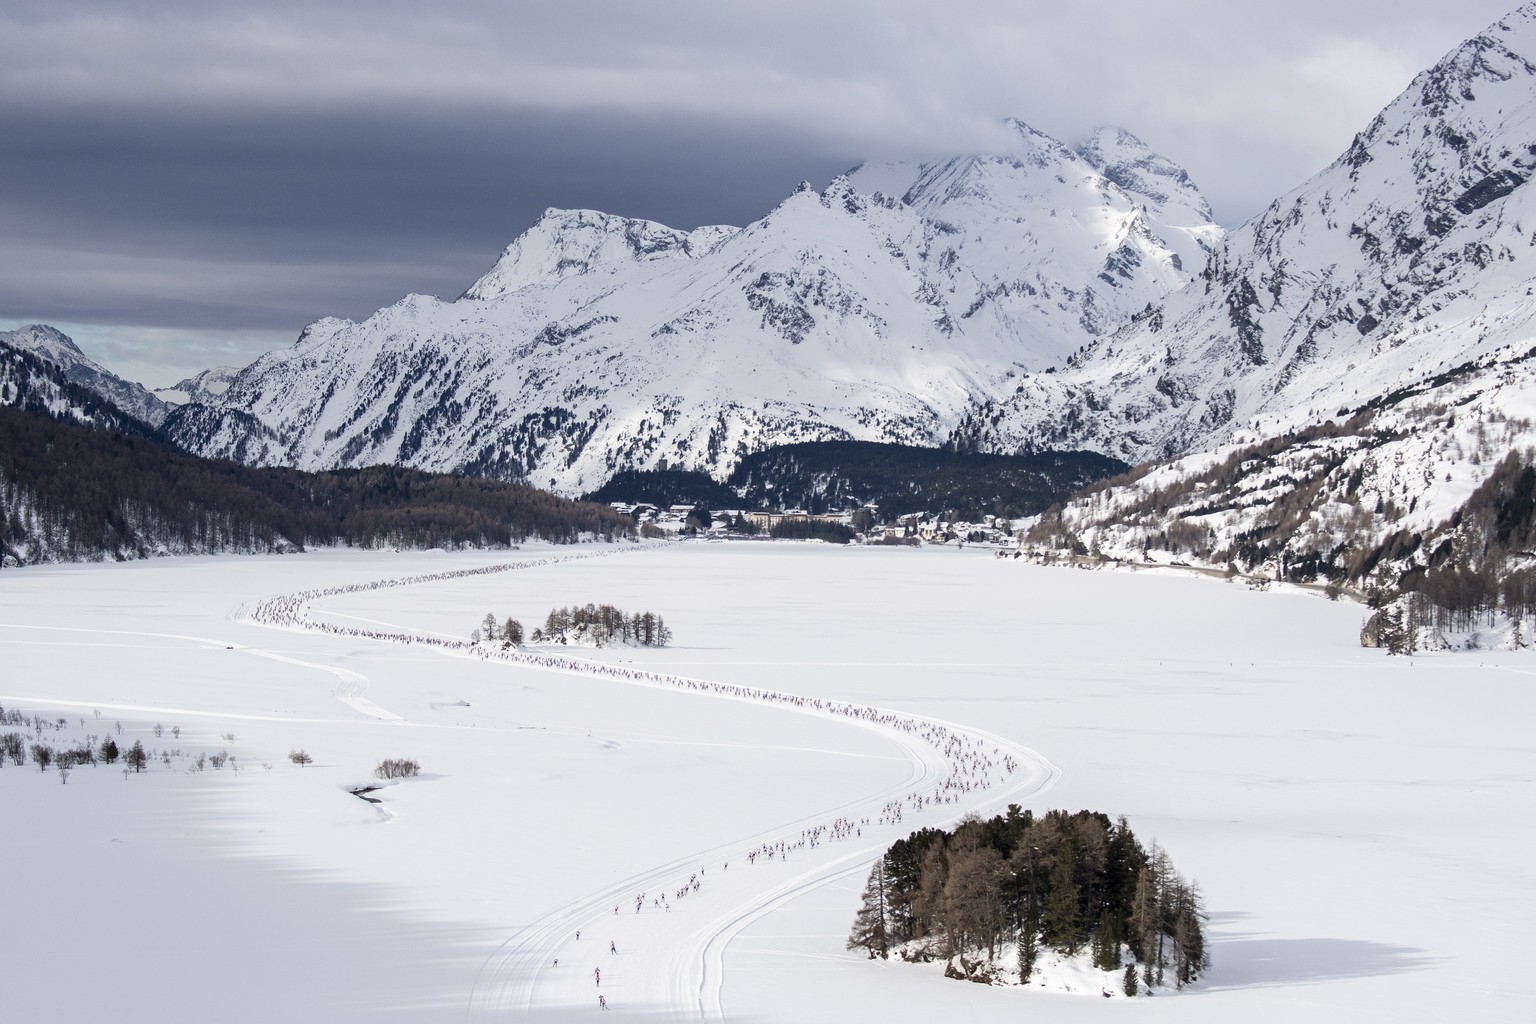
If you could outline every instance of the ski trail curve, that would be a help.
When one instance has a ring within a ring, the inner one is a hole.
[[[540,1011],[595,1010],[596,994],[613,995],[610,1006],[664,1013],[677,1020],[723,1021],[724,951],[742,929],[796,897],[863,869],[918,825],[945,826],[970,813],[992,811],[1047,790],[1061,771],[1039,753],[988,732],[936,719],[871,706],[601,663],[563,655],[496,650],[444,637],[346,626],[311,619],[311,605],[334,596],[456,579],[620,554],[609,551],[552,557],[316,589],[261,599],[242,607],[239,616],[255,624],[431,648],[447,654],[773,706],[793,712],[840,719],[850,726],[875,731],[897,745],[908,765],[905,777],[878,792],[631,875],[547,914],[507,939],[483,964],[467,1003],[469,1021],[521,1019]]]
[[[184,634],[142,631],[97,629],[93,628],[8,624],[0,624],[0,628],[9,629],[78,633],[112,636],[178,640],[210,649],[223,649],[316,670],[337,678],[340,684],[330,692],[338,701],[367,717],[388,721],[404,721],[403,716],[387,711],[364,696],[368,686],[367,677],[351,670],[301,659],[229,640]],[[262,718],[248,715],[230,717]]]

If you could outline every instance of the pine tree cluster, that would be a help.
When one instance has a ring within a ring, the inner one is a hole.
[[[1011,804],[1006,815],[965,821],[952,832],[926,828],[896,842],[873,868],[847,945],[884,958],[899,944],[916,943],[919,956],[961,961],[964,977],[975,977],[983,964],[992,965],[1005,942],[1016,942],[1019,982],[1028,984],[1041,946],[1072,956],[1088,948],[1094,967],[1118,972],[1128,951],[1148,987],[1173,982],[1178,988],[1197,979],[1210,963],[1202,927],[1205,919],[1200,888],[1177,873],[1166,853],[1155,844],[1145,849],[1122,818],[1115,822],[1102,813],[1051,811],[1039,819]],[[1126,992],[1134,995],[1135,973],[1126,973]]]

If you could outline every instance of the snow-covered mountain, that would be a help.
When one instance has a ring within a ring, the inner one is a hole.
[[[1522,644],[1520,627],[1503,625],[1494,639],[1476,636],[1475,623],[1528,622],[1536,609],[1536,555],[1531,546],[1536,477],[1536,192],[1525,186],[1536,169],[1536,4],[1527,4],[1452,52],[1377,117],[1338,161],[1233,235],[1198,282],[1118,335],[1100,341],[1055,380],[1033,381],[1022,392],[971,417],[960,435],[972,446],[1089,442],[1133,457],[1194,451],[1083,495],[1036,526],[1032,542],[1043,550],[1189,565],[1370,590],[1376,603],[1390,602],[1402,648],[1480,643]]]
[[[19,350],[29,352],[58,366],[70,381],[103,397],[131,416],[157,427],[163,423],[170,410],[168,406],[140,384],[126,381],[85,356],[71,338],[51,326],[43,325],[29,325],[10,332],[0,332],[0,342]]]
[[[217,366],[200,372],[169,387],[155,389],[151,392],[155,398],[169,406],[208,402],[227,391],[232,380],[240,371],[239,367]]]
[[[140,420],[127,414],[95,389],[76,383],[58,363],[38,354],[33,348],[13,345],[9,339],[20,332],[0,332],[0,408],[11,408],[48,418],[126,434],[147,437],[153,434],[152,428]],[[38,330],[52,332],[52,328],[32,328]]]
[[[571,493],[598,486],[617,469],[673,464],[724,474],[741,455],[768,445],[825,438],[939,444],[979,399],[1004,398],[1018,380],[1063,363],[1087,343],[1193,279],[1222,235],[1185,172],[1118,129],[1101,130],[1080,153],[1016,121],[1009,151],[934,162],[864,165],[817,193],[805,184],[766,216],[743,228],[707,227],[688,232],[591,211],[550,210],[456,301],[411,295],[360,323],[329,318],[308,326],[293,349],[268,354],[233,378],[226,391],[177,410],[166,423],[170,437],[200,453],[312,468],[388,462],[516,477]]]
[[[1536,170],[1536,6],[1528,4],[1446,55],[1376,117],[1337,161],[1228,237],[1197,282],[1112,336],[1101,337],[1060,374],[1023,380],[1007,400],[984,403],[955,434],[962,445],[989,451],[1081,445],[1136,461],[1210,448],[1243,433],[1279,434],[1422,382],[1468,361],[1505,361],[1523,354],[1536,309],[1530,285],[1536,274],[1536,191],[1523,187]],[[1120,181],[1139,173],[1110,160]]]

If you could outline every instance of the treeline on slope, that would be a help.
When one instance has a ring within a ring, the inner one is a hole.
[[[34,354],[0,341],[0,407],[7,407],[49,418],[76,422],[103,430],[115,430],[134,437],[152,438],[155,429],[123,411],[94,392],[70,381],[58,366]]]
[[[703,473],[676,470],[628,471],[616,475],[608,484],[585,497],[595,501],[642,501],[659,505],[703,503],[713,508],[798,509],[819,513],[874,503],[886,522],[919,511],[948,512],[976,521],[986,514],[1015,517],[1037,514],[1076,490],[1127,469],[1126,463],[1092,452],[1045,452],[1027,455],[992,455],[862,441],[823,441],[776,446],[745,457],[722,486]]]
[[[609,538],[630,535],[634,524],[606,507],[570,501],[526,486],[384,466],[316,473],[280,468],[255,468],[171,451],[150,439],[117,431],[95,430],[12,408],[0,408],[0,565],[59,560],[125,559],[161,553],[246,552],[277,551],[332,544],[411,547],[501,546],[534,537],[566,543],[585,535]]]
[[[1362,630],[1362,643],[1402,654],[1411,653],[1423,629],[1466,631],[1503,613],[1514,623],[1516,648],[1528,643],[1521,633],[1522,621],[1536,613],[1536,468],[1531,451],[1510,451],[1442,528],[1427,535],[1400,530],[1372,552],[1376,562],[1388,563],[1411,556],[1413,564],[1398,576],[1395,586],[1374,588],[1367,598],[1376,609]]]
[[[1342,542],[1336,549],[1304,559],[1289,559],[1286,544],[1311,517],[1314,499],[1332,472],[1343,463],[1343,455],[1332,451],[1319,458],[1302,476],[1288,474],[1274,486],[1284,492],[1268,502],[1264,516],[1255,527],[1230,538],[1217,533],[1198,520],[1226,509],[1221,500],[1258,469],[1274,469],[1279,455],[1314,442],[1365,434],[1369,412],[1342,424],[1326,422],[1239,448],[1208,468],[1155,489],[1114,512],[1118,521],[1158,524],[1146,532],[1146,546],[1187,553],[1207,563],[1229,565],[1233,572],[1251,569],[1272,559],[1279,559],[1281,578],[1293,582],[1335,581],[1343,584],[1374,569],[1368,550]],[[1064,521],[1065,502],[1047,509],[1026,535],[1025,543],[1042,548],[1057,548],[1085,556],[1090,553]],[[1084,487],[1067,500],[1078,505],[1136,484],[1160,464],[1153,461]],[[1359,481],[1355,479],[1344,497],[1353,497]]]
[[[1119,521],[1158,524],[1146,532],[1146,544],[1239,573],[1271,565],[1279,579],[1296,584],[1323,584],[1334,597],[1346,586],[1358,589],[1375,610],[1362,633],[1362,643],[1408,654],[1424,629],[1464,632],[1503,613],[1516,625],[1536,612],[1536,454],[1509,448],[1491,473],[1447,521],[1429,530],[1379,530],[1379,523],[1394,523],[1413,511],[1378,495],[1372,503],[1361,490],[1361,471],[1345,472],[1351,445],[1370,451],[1401,437],[1374,424],[1376,408],[1368,406],[1342,422],[1326,422],[1237,449],[1207,469],[1152,490],[1114,512]],[[1229,536],[1203,525],[1202,518],[1231,508],[1229,497],[1245,479],[1267,473],[1267,489],[1279,491],[1252,527]],[[1033,547],[1091,554],[1064,521],[1062,504],[1048,510],[1024,538]],[[1298,536],[1313,527],[1317,511],[1324,503],[1351,510],[1333,533],[1330,545],[1299,551],[1290,547]],[[1082,489],[1070,501],[1080,504],[1138,482],[1157,465],[1149,463]],[[1282,466],[1280,458],[1311,446],[1312,458]],[[1473,458],[1496,459],[1496,450],[1475,453]],[[1505,425],[1522,432],[1530,425],[1519,420]]]
[[[1195,980],[1210,965],[1203,929],[1205,917],[1199,886],[1181,877],[1162,848],[1144,848],[1123,818],[1113,821],[1104,813],[1052,811],[1040,818],[1011,804],[1005,816],[964,821],[952,832],[926,828],[894,843],[871,871],[848,944],[882,958],[897,950],[906,959],[946,959],[950,975],[989,982],[1006,970],[1028,984],[1040,949],[1047,946],[1070,956],[1089,949],[1094,967],[1111,972],[1126,967],[1122,983],[1127,994],[1135,995],[1139,986],[1184,985]],[[999,965],[997,956],[1007,942],[1015,943],[1015,963]]]
[[[651,504],[664,509],[676,505],[702,505],[709,508],[738,509],[745,504],[740,495],[703,472],[668,468],[649,470],[620,470],[598,489],[583,496],[583,500],[605,503],[622,502]]]

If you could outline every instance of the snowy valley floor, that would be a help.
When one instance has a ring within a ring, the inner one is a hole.
[[[1031,567],[975,550],[837,549],[821,545],[684,544],[564,561],[593,548],[467,554],[338,552],[0,571],[0,704],[68,721],[50,743],[92,733],[183,755],[126,779],[119,768],[0,768],[7,1016],[158,1021],[579,1020],[599,1014],[598,993],[631,1019],[765,1021],[1103,1019],[1218,1021],[1529,1019],[1528,938],[1536,912],[1536,868],[1531,867],[1536,659],[1525,653],[1392,658],[1357,647],[1360,607],[1206,580]],[[865,872],[892,838],[1008,803],[1123,813],[1206,890],[1215,968],[1190,992],[1135,1002],[945,981],[935,969],[869,961],[842,948]],[[312,617],[343,627],[464,638],[488,610],[536,625],[552,606],[590,601],[661,613],[678,638],[672,648],[564,652],[609,665],[865,705],[948,724],[1018,758],[1009,777],[893,824],[748,865],[747,851],[844,818],[858,822],[949,772],[935,747],[888,725],[769,702],[472,659],[424,647],[257,625],[248,616],[256,598],[373,580],[553,557],[533,568],[322,598]],[[417,758],[424,774],[361,800],[349,793],[383,757]],[[187,771],[196,755],[228,749],[240,769]],[[286,757],[296,747],[315,757],[302,769]]]

